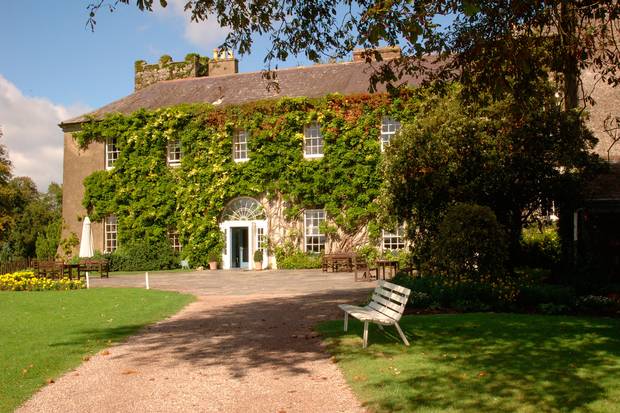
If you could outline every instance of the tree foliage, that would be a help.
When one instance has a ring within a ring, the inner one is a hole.
[[[524,112],[514,108],[521,106],[510,98],[484,105],[463,101],[457,87],[444,96],[428,96],[418,116],[393,139],[386,153],[384,168],[385,181],[382,199],[386,200],[386,208],[393,215],[402,217],[409,222],[409,236],[415,239],[419,257],[427,257],[446,209],[455,202],[473,203],[490,207],[509,234],[512,257],[517,257],[522,226],[536,211],[547,209],[552,200],[577,198],[580,184],[599,168],[599,158],[590,152],[597,141],[584,124],[583,118],[577,111],[563,112],[553,97],[552,90],[542,85],[537,95],[530,97],[529,110]]]
[[[495,92],[500,98],[506,92],[514,94],[527,93],[542,74],[555,73],[557,81],[563,81],[567,108],[577,107],[579,71],[587,67],[592,68],[605,80],[616,86],[620,80],[618,69],[620,62],[619,40],[620,4],[615,0],[493,0],[401,0],[385,2],[374,0],[310,0],[302,1],[260,0],[249,2],[242,0],[186,0],[185,9],[196,22],[213,20],[230,31],[223,45],[244,54],[250,52],[256,35],[268,36],[271,46],[265,57],[268,67],[272,60],[285,60],[291,55],[303,55],[317,63],[326,57],[341,58],[349,55],[354,46],[369,49],[367,60],[381,56],[371,50],[383,45],[402,45],[403,57],[377,66],[373,80],[397,85],[405,74],[425,74],[430,79],[458,79],[464,86]],[[89,23],[94,27],[96,12],[102,7],[114,8],[118,2],[130,5],[131,0],[97,0],[89,6],[90,14]],[[153,10],[154,3],[166,7],[166,0],[136,0],[135,4],[141,10]]]

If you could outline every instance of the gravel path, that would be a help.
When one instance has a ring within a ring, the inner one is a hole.
[[[298,292],[299,284],[295,284],[294,293],[279,290],[277,294],[252,293],[246,290],[241,296],[229,291],[224,295],[208,295],[198,283],[195,292],[199,299],[176,315],[146,329],[122,343],[101,352],[43,389],[17,411],[22,412],[290,412],[359,412],[364,410],[347,385],[340,371],[323,348],[312,326],[321,320],[339,318],[338,303],[354,301],[366,296],[371,285],[346,283],[338,275],[332,279],[333,289],[329,289],[330,282],[308,284],[308,291]],[[223,274],[224,282],[235,283],[235,274]],[[109,285],[124,285],[127,281],[110,279]],[[305,277],[325,277],[321,274],[313,273]],[[171,282],[167,279],[166,289],[172,289]],[[265,283],[271,278],[267,273]]]

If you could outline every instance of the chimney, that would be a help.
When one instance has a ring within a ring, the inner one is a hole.
[[[369,54],[368,55],[372,61],[376,61],[375,57],[374,52],[378,52],[381,56],[382,60],[387,60],[401,57],[401,51],[400,47],[396,46],[391,46],[387,47],[382,47],[374,49],[355,49],[353,52],[353,62],[363,62],[367,60],[365,54]]]
[[[208,68],[209,76],[218,76],[234,74],[238,73],[238,60],[234,58],[233,51],[225,50],[213,49],[213,59],[209,60]]]
[[[157,64],[148,64],[143,60],[139,60],[135,62],[135,91],[139,90],[160,81],[198,77],[207,76],[208,67],[207,58],[194,53],[187,54],[183,62],[173,62],[171,57],[167,55],[162,55]]]

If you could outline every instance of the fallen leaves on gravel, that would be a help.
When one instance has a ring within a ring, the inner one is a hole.
[[[106,356],[110,354],[111,353],[107,350],[105,350],[101,352],[102,357],[103,356]]]
[[[125,375],[129,375],[136,374],[139,372],[137,370],[129,369],[124,369],[121,373],[121,374]]]

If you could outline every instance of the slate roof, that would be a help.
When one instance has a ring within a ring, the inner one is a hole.
[[[364,62],[344,62],[346,63],[325,64],[276,70],[279,90],[267,90],[267,81],[263,79],[261,72],[252,72],[212,77],[201,77],[158,82],[89,113],[61,122],[60,127],[78,124],[86,120],[87,115],[99,118],[112,113],[129,114],[139,109],[153,109],[172,106],[184,103],[211,103],[218,102],[222,105],[240,104],[254,101],[287,97],[321,97],[331,93],[339,93],[345,95],[357,94],[367,92],[370,84],[369,80],[374,68]],[[402,79],[412,86],[421,85],[421,79],[409,77]],[[378,92],[385,91],[385,87],[381,84],[377,85]]]

